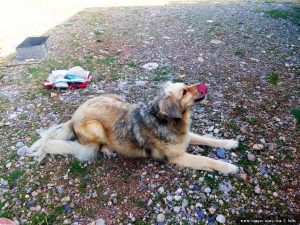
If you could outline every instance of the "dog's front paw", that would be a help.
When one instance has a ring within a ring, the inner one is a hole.
[[[232,139],[233,140],[227,140],[226,143],[227,141],[225,148],[226,149],[228,150],[237,148],[239,146],[239,142]]]
[[[226,169],[223,171],[222,172],[227,175],[230,174],[234,174],[238,172],[239,172],[240,168],[239,170],[239,167],[233,164],[227,163]]]

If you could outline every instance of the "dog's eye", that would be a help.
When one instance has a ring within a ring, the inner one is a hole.
[[[187,90],[183,90],[183,96],[185,96],[187,92]]]

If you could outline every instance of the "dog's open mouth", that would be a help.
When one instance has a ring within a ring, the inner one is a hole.
[[[193,101],[196,103],[197,103],[205,99],[206,96],[205,95],[202,97],[198,98]]]

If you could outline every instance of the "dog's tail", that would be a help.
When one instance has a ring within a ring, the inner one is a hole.
[[[30,148],[27,155],[34,157],[40,162],[43,160],[48,153],[53,154],[68,155],[72,155],[78,159],[82,161],[91,160],[89,159],[95,158],[98,152],[98,145],[94,144],[88,145],[83,145],[72,139],[77,139],[73,131],[71,119],[65,123],[53,126],[46,130],[40,132],[41,138],[34,143]]]

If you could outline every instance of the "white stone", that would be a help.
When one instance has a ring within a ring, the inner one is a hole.
[[[211,20],[208,20],[205,22],[209,23],[213,23],[215,21]]]
[[[105,221],[102,219],[97,219],[96,221],[96,225],[105,225]]]
[[[181,194],[182,192],[182,188],[178,188],[175,193],[176,194]]]
[[[264,145],[262,144],[255,144],[251,147],[255,150],[262,150],[264,147]]]
[[[207,186],[204,190],[205,193],[210,193],[211,191],[212,190],[208,187]]]
[[[210,214],[214,214],[216,212],[216,208],[212,207],[211,206],[208,210]]]
[[[199,58],[198,56],[198,60],[201,64],[202,63],[204,62],[204,58],[200,56]]]
[[[227,219],[223,216],[225,215],[220,214],[216,217],[216,221],[218,221],[220,223],[225,224],[226,220]]]
[[[146,64],[145,64],[141,67],[143,68],[150,71],[153,70],[157,69],[159,65],[157,65],[159,64],[155,62],[151,62]]]
[[[219,45],[223,43],[223,41],[215,39],[214,39],[209,42],[212,44]]]
[[[174,208],[174,212],[179,213],[181,209],[179,206],[175,206]]]
[[[62,197],[61,202],[69,202],[71,200],[70,197],[71,196],[67,196],[63,198]]]
[[[176,196],[175,194],[174,199],[177,201],[181,200],[182,197],[177,195]]]
[[[164,187],[160,187],[158,190],[158,191],[160,194],[164,193]]]
[[[258,185],[254,187],[256,188],[254,190],[256,194],[260,194],[261,192],[261,190],[259,186]]]
[[[156,221],[159,223],[163,223],[165,220],[165,215],[161,213],[157,215]]]

